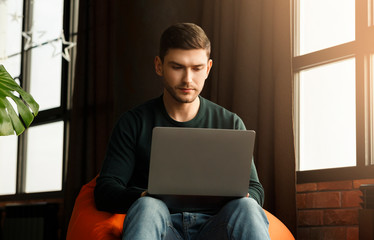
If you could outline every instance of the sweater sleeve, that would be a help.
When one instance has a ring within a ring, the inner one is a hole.
[[[249,190],[248,190],[250,197],[256,200],[260,206],[263,206],[264,202],[264,191],[263,187],[259,181],[257,171],[253,160],[252,158],[251,173],[249,185]]]
[[[250,197],[256,200],[260,206],[263,206],[264,202],[264,195],[265,195],[263,187],[259,180],[256,168],[253,157],[252,158],[251,169],[249,186],[248,191]],[[247,130],[242,120],[236,115],[235,114],[236,120],[234,121],[235,123],[235,129],[243,130]]]
[[[102,168],[95,187],[94,194],[96,206],[98,210],[119,213],[125,213],[134,201],[139,198],[141,194],[145,189],[134,187],[129,187],[128,185],[135,167],[135,148],[137,132],[133,124],[137,122],[131,119],[131,115],[129,113],[123,115],[117,123],[113,130],[107,149],[106,155],[103,164]]]

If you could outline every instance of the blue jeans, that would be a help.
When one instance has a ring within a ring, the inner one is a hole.
[[[230,201],[215,215],[210,215],[199,213],[181,213],[171,214],[163,201],[147,196],[138,199],[130,208],[125,219],[124,224],[122,240],[154,240],[158,239],[167,240],[183,239],[190,240],[215,239],[213,240],[226,239],[230,239],[241,240],[248,239],[252,240],[256,239],[263,240],[270,239],[268,229],[269,224],[266,216],[260,205],[253,198],[242,198]]]

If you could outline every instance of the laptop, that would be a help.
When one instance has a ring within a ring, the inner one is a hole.
[[[206,203],[211,205],[213,199],[217,202],[224,202],[229,199],[247,196],[250,177],[251,165],[253,151],[255,138],[255,132],[251,130],[240,130],[193,128],[165,127],[155,127],[153,131],[151,147],[148,193],[158,197],[170,203],[179,205],[182,198],[193,207],[193,205]],[[179,196],[176,198],[170,198],[170,196]]]

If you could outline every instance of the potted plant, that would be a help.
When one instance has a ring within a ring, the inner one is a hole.
[[[33,98],[30,94],[23,90],[10,75],[6,70],[4,66],[0,64],[0,136],[14,135],[15,134],[20,135],[25,129],[29,127],[34,118],[38,113],[39,109],[39,105]],[[10,99],[17,105],[18,114],[14,109],[10,101]]]

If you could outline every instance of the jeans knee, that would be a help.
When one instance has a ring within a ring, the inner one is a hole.
[[[236,209],[243,210],[245,211],[254,209],[255,210],[259,208],[261,208],[257,202],[253,199],[248,197],[249,198],[240,198],[232,201],[227,205],[230,205],[230,207]]]
[[[163,207],[165,204],[160,200],[152,197],[146,196],[142,197],[141,197],[134,202],[134,204],[136,204],[141,205],[147,207]]]
[[[246,228],[250,226],[257,231],[259,231],[259,229],[263,229],[264,234],[266,234],[269,223],[265,213],[263,209],[257,202],[257,201],[251,198],[241,198],[231,201],[228,205],[229,208],[227,210],[230,215],[228,229],[234,230],[235,228],[240,229]]]
[[[169,213],[169,211],[165,203],[162,201],[158,199],[151,197],[146,196],[140,198],[135,201],[129,211],[130,211],[133,207],[136,212],[149,212],[150,214],[163,213]]]
[[[262,208],[254,199],[250,198],[239,198],[241,199],[237,199],[230,202],[226,205],[227,209],[226,210],[233,215],[243,215],[242,217],[248,218],[248,220],[253,219],[264,218],[264,215],[266,219],[266,216]]]
[[[135,220],[135,222],[141,222],[146,223],[149,225],[155,224],[161,226],[164,224],[170,224],[171,220],[170,213],[165,203],[158,199],[146,196],[147,197],[142,197],[136,200],[133,204],[128,211],[125,219],[125,223],[130,221],[131,222]]]
[[[168,209],[165,203],[158,199],[146,196],[138,199],[134,202],[128,211],[124,223],[124,232],[123,239],[154,239],[155,236],[166,236],[168,231],[169,226],[171,226],[171,217]]]

